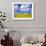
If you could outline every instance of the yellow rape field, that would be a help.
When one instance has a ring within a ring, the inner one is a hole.
[[[32,18],[32,14],[15,14],[15,16],[13,17],[18,18]]]

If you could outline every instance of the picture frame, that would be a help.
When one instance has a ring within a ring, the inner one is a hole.
[[[15,20],[33,20],[34,18],[34,6],[33,2],[12,2],[12,19]]]

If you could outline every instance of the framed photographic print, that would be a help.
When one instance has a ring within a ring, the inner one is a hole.
[[[13,2],[12,5],[12,19],[15,20],[33,20],[34,18],[34,11],[33,2]]]

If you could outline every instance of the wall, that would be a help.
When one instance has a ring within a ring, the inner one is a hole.
[[[10,27],[21,26],[25,26],[38,27],[46,27],[46,8],[45,3],[46,5],[46,0],[3,0],[5,1],[1,0],[0,1],[0,10],[4,11],[5,13],[6,11],[6,14],[8,21],[5,25],[6,27]],[[23,20],[19,21],[15,20],[17,21],[13,20],[12,19],[12,2],[18,2],[16,1],[20,2],[18,1],[25,2],[34,2],[34,20],[30,21],[32,20],[26,21],[21,21]]]

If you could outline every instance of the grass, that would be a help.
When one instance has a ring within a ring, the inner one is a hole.
[[[15,18],[32,18],[32,14],[15,14]]]

